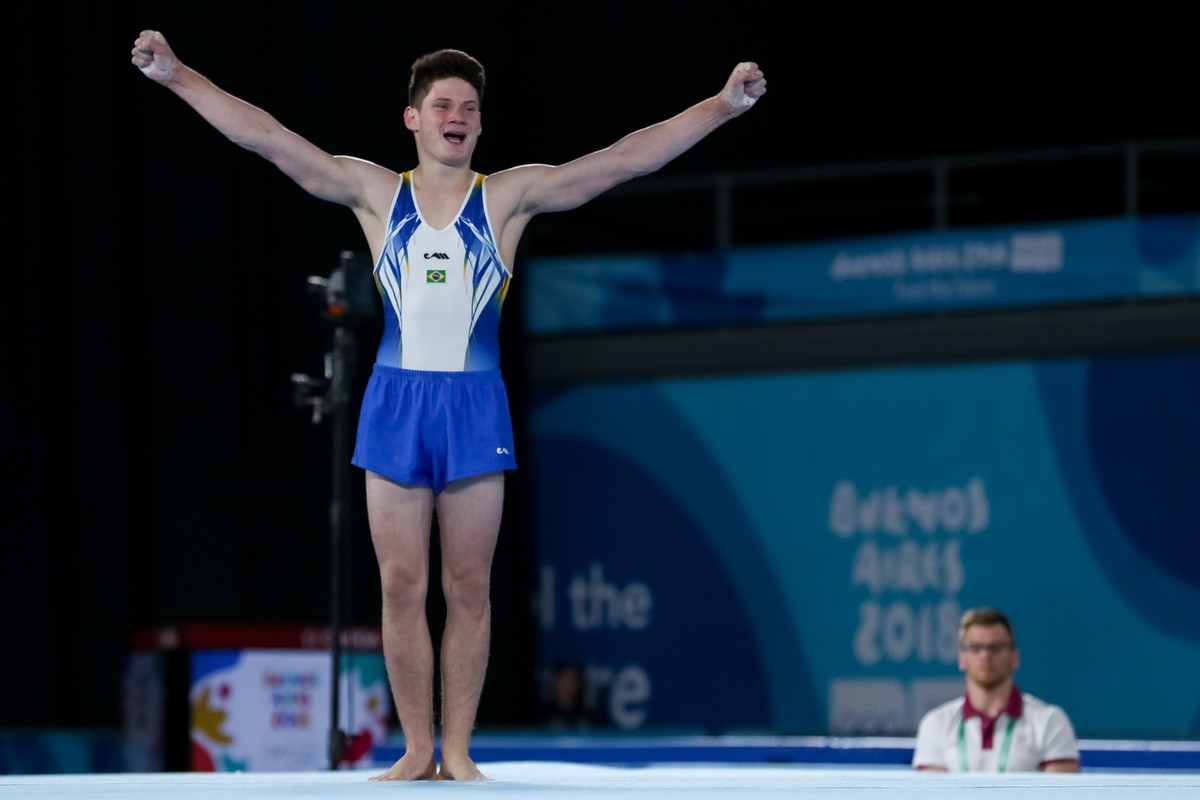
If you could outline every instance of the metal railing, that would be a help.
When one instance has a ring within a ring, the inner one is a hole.
[[[696,175],[650,176],[625,184],[567,215],[555,215],[548,234],[532,236],[534,254],[645,249],[661,241],[666,248],[726,249],[771,240],[784,241],[921,229],[943,230],[968,225],[1107,215],[1113,216],[1200,210],[1200,141],[1199,137],[837,164],[829,164],[750,171],[721,171]],[[847,199],[836,197],[844,187],[857,187],[857,195]],[[757,226],[747,223],[757,216],[762,222]]]

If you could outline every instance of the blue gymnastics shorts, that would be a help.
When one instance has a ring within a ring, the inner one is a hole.
[[[516,470],[511,416],[506,389],[499,370],[456,372],[416,371],[375,364],[363,397],[352,464],[401,484],[430,487],[436,495],[454,480],[492,472]]]

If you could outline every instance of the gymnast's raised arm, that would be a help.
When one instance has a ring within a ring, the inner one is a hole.
[[[234,143],[267,159],[306,191],[319,198],[351,207],[360,214],[364,211],[371,213],[371,199],[377,192],[389,198],[398,178],[396,173],[364,160],[342,156],[333,156],[285,127],[267,112],[224,91],[207,78],[181,62],[161,32],[146,30],[136,39],[132,52],[132,63],[149,79],[169,89],[186,102],[214,127]]]
[[[511,251],[528,221],[538,213],[570,210],[630,179],[654,172],[689,149],[720,126],[746,112],[766,91],[766,78],[755,62],[742,62],[734,68],[720,92],[693,105],[672,117],[628,134],[610,146],[557,166],[542,164],[524,165],[496,173],[489,178],[490,196],[496,219],[501,220],[502,251]]]

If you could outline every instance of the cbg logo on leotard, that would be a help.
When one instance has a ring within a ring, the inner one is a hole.
[[[426,270],[426,279],[427,283],[445,283],[446,277],[446,273],[441,270]]]

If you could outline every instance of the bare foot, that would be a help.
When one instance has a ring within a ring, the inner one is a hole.
[[[443,753],[443,762],[440,768],[439,778],[444,780],[467,781],[490,781],[491,779],[482,774],[471,758],[464,756],[447,756]]]
[[[438,774],[436,762],[431,754],[427,759],[406,752],[390,769],[380,775],[371,777],[369,781],[404,781],[427,780],[439,780],[443,777]]]

